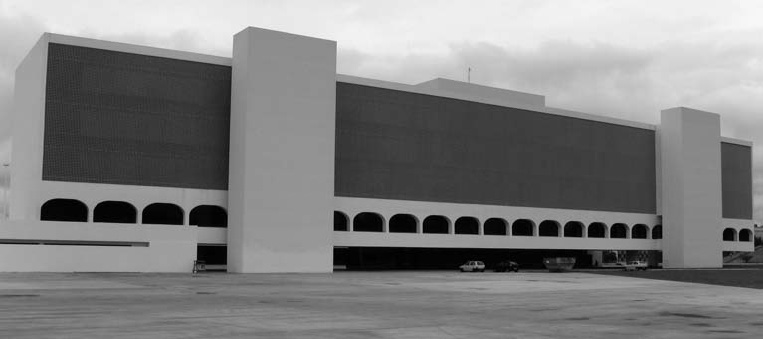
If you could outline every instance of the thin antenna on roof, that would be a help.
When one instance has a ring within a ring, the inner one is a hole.
[[[467,78],[468,83],[470,83],[470,79],[471,67],[468,67],[468,71]]]

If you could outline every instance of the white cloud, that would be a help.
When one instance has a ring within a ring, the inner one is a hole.
[[[666,2],[577,0],[573,1],[395,1],[263,1],[243,0],[227,1],[224,5],[202,0],[134,1],[0,1],[0,93],[0,119],[10,110],[13,70],[44,28],[60,33],[228,56],[234,34],[249,25],[338,40],[338,72],[413,84],[436,77],[464,80],[467,67],[472,67],[473,82],[546,95],[549,105],[657,124],[660,110],[679,105],[721,113],[724,135],[751,140],[763,146],[763,81],[763,45],[759,44],[763,29],[763,4],[759,1],[674,1]],[[763,216],[763,149],[755,149],[755,208],[758,219]],[[0,137],[7,128],[5,123],[0,126]]]
[[[0,46],[4,46],[0,51],[0,123],[0,140],[7,138],[10,126],[8,122],[10,113],[12,109],[12,100],[14,89],[14,81],[15,69],[43,32],[44,29],[41,23],[33,17],[26,15],[11,15],[0,10]]]

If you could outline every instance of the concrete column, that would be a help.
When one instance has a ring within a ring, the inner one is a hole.
[[[717,114],[679,107],[662,111],[659,131],[661,154],[661,172],[663,227],[663,266],[669,268],[689,268],[722,267],[721,235],[718,231],[722,221],[720,137],[720,118]]]
[[[40,209],[45,200],[40,200],[41,192],[43,148],[45,113],[48,48],[51,34],[45,33],[38,41],[19,65],[15,73],[14,108],[11,113],[12,121],[11,135],[13,141],[12,148],[10,192],[8,197],[9,213],[9,219],[40,220]]]
[[[235,35],[233,49],[229,181],[228,271],[235,272],[332,272],[332,222],[333,211],[336,70],[336,42],[250,27]]]

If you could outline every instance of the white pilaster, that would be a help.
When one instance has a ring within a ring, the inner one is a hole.
[[[332,268],[332,225],[333,209],[336,69],[336,42],[249,27],[234,36],[230,147],[228,259],[228,270],[232,272],[330,272]]]
[[[679,107],[661,111],[662,123],[659,130],[660,136],[662,188],[663,240],[663,266],[670,268],[722,267],[721,242],[722,238],[718,226],[722,221],[721,198],[720,118],[717,114]]]
[[[14,110],[12,114],[12,126],[11,131],[12,139],[10,195],[9,200],[9,218],[14,219],[22,219],[39,220],[39,209],[44,201],[39,201],[40,183],[42,179],[42,167],[44,132],[48,46],[50,39],[50,35],[46,33],[38,41],[18,67],[15,74]]]

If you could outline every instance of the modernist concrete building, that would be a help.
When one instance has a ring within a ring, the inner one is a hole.
[[[235,35],[232,59],[45,33],[17,69],[7,214],[0,224],[0,271],[135,271],[188,272],[196,258],[226,264],[230,272],[329,272],[335,261],[352,266],[422,267],[453,258],[488,256],[494,258],[569,253],[595,263],[603,262],[602,251],[640,251],[667,267],[720,267],[723,251],[752,251],[751,142],[720,136],[720,115],[681,107],[664,110],[658,126],[547,107],[543,96],[442,79],[409,85],[336,74],[336,42],[255,28],[248,28]]]

